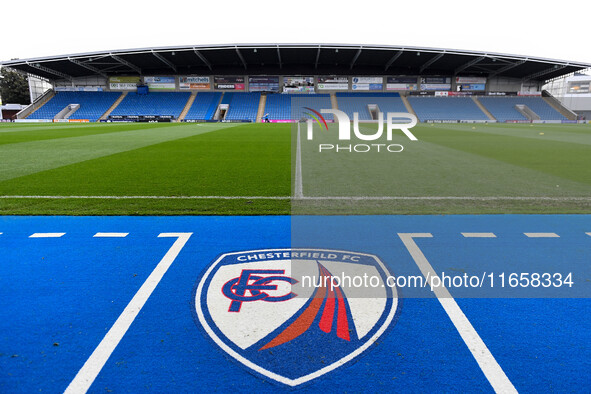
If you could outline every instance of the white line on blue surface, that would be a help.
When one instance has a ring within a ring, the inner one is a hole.
[[[111,328],[80,370],[64,392],[65,394],[86,393],[125,334],[165,274],[187,242],[193,233],[162,233],[157,237],[176,237],[177,239],[137,292]]]
[[[444,285],[433,289],[434,293],[476,361],[489,382],[496,393],[517,393],[516,389],[470,322],[448,290]],[[415,242],[413,238],[429,238],[434,237],[429,233],[398,233],[398,235],[425,278],[435,279],[438,275]]]
[[[558,234],[554,233],[525,233],[523,234],[530,238],[559,238],[560,236]]]
[[[466,238],[496,238],[496,235],[493,233],[488,232],[480,233],[472,233],[462,232],[461,234]]]
[[[30,234],[29,238],[59,238],[65,235],[67,233],[35,233],[31,235]]]
[[[130,234],[128,233],[108,232],[98,232],[92,237],[103,238],[123,238]]]

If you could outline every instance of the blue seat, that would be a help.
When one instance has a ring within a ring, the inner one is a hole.
[[[115,116],[173,116],[175,119],[179,117],[187,102],[191,94],[190,92],[150,92],[146,95],[139,95],[135,92],[130,92],[117,107],[113,111],[110,115]]]
[[[71,115],[69,119],[88,120],[93,122],[96,121],[111,107],[121,94],[120,92],[56,92],[55,96],[50,99],[47,103],[38,109],[27,118],[32,119],[52,119],[67,106],[71,104],[79,104],[80,108]]]

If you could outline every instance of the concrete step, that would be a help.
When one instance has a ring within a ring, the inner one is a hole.
[[[406,109],[407,109],[407,112],[412,114],[418,118],[417,114],[416,113],[412,107],[406,96],[402,95],[400,96]]]
[[[330,96],[331,101],[332,109],[334,109],[338,110],[338,102],[335,93],[331,93]]]
[[[197,94],[197,92],[192,92],[185,106],[182,111],[177,120],[177,122],[181,122],[184,119],[191,107],[192,106]]]
[[[35,112],[44,105],[52,98],[55,96],[55,91],[49,89],[49,93],[44,97],[39,102],[31,104],[32,108],[28,107],[21,111],[23,113],[29,110],[31,111],[27,113],[25,115],[21,117],[20,116],[17,118],[21,119],[25,119]],[[17,114],[18,115],[21,113]]]
[[[257,123],[261,122],[261,120],[265,113],[263,112],[265,111],[267,95],[265,94],[261,94],[260,99],[259,105],[257,113],[256,121]]]
[[[548,97],[542,97],[544,101],[545,101],[553,108],[568,119],[571,120],[576,120],[577,118],[577,114],[567,108],[557,99],[554,97],[550,96]]]
[[[476,96],[472,96],[472,99],[480,109],[489,119],[490,120],[496,120],[490,111],[480,102]]]
[[[99,119],[100,120],[105,120],[114,109],[121,103],[128,93],[126,90],[124,93],[123,91],[121,95],[113,104]]]

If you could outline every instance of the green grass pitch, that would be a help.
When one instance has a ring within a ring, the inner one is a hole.
[[[392,142],[405,146],[402,153],[318,153],[318,143],[334,142],[335,125],[322,132],[316,131],[312,142],[301,136],[301,166],[303,199],[292,200],[296,163],[295,124],[183,124],[34,124],[0,124],[0,213],[6,215],[149,215],[339,213],[388,214],[523,213],[591,213],[591,125],[421,124],[411,129],[420,141],[412,143],[400,133]],[[369,132],[375,125],[361,126]]]

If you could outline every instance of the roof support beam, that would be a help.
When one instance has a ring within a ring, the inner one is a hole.
[[[550,68],[531,74],[523,78],[522,81],[527,81],[531,79],[540,77],[549,73],[557,71],[566,68],[569,64],[565,64],[560,66],[556,65]]]
[[[433,64],[440,59],[445,55],[445,51],[441,53],[440,53],[433,57],[424,64],[421,67],[419,73],[422,74],[424,70],[425,70]]]
[[[362,47],[360,47],[356,53],[350,65],[350,69],[352,69],[355,63],[361,54],[362,52]]]
[[[169,67],[176,73],[177,71],[176,66],[171,62],[165,58],[160,54],[152,50],[152,54],[157,58],[160,60]]]
[[[110,55],[113,59],[126,66],[137,72],[139,74],[141,74],[141,69],[138,67],[123,59],[118,56],[114,55],[111,53]]]
[[[212,68],[211,63],[207,60],[203,54],[195,48],[193,48],[194,51],[197,56],[209,69],[211,72]]]
[[[468,68],[472,66],[473,66],[486,58],[486,56],[482,56],[477,58],[476,58],[460,66],[454,70],[454,75],[456,75]]]
[[[27,60],[26,64],[41,71],[60,77],[71,81],[73,77],[69,75],[55,70],[53,70],[38,63],[28,62]]]
[[[281,57],[280,50],[279,46],[277,46],[277,54],[279,62],[279,68],[282,69],[282,61]]]
[[[388,70],[389,67],[402,55],[403,51],[404,50],[400,50],[395,54],[394,54],[392,58],[387,62],[385,66],[384,71]]]
[[[75,59],[68,57],[68,60],[72,63],[84,68],[95,73],[104,77],[107,78],[107,75],[102,71],[97,68],[90,66]]]
[[[319,60],[321,49],[321,48],[319,45],[318,47],[315,63],[315,69],[319,68],[318,67]]]
[[[529,59],[524,59],[508,65],[490,74],[489,73],[489,78],[491,78],[495,76],[503,73],[509,70],[525,63]]]
[[[244,59],[238,47],[235,47],[235,50],[244,67],[245,71],[247,68],[247,64]]]

